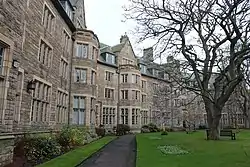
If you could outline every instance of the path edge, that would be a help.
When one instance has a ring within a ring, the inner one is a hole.
[[[75,166],[75,167],[79,167],[81,165],[86,161],[93,157],[97,154],[103,149],[116,140],[120,138],[120,137],[121,136],[117,137],[114,139],[110,141],[105,145],[100,148],[95,152],[93,153],[85,159],[80,162],[80,163]]]

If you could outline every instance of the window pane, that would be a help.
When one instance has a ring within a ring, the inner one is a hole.
[[[82,124],[80,125],[84,124],[84,109],[80,109],[79,116],[79,124]]]
[[[79,123],[78,119],[79,121],[78,117],[79,119],[78,110],[79,109],[74,109],[73,112],[73,124],[78,124]]]
[[[0,71],[2,67],[3,56],[4,52],[4,48],[0,46]]]
[[[83,83],[86,83],[86,70],[81,70],[81,81],[83,81]]]
[[[86,58],[87,58],[88,46],[87,45],[83,45],[83,57]]]
[[[85,101],[84,97],[80,97],[80,103],[79,108],[84,109],[85,107]]]
[[[75,95],[74,100],[73,108],[78,108],[78,101],[79,97],[76,97]]]
[[[81,45],[78,44],[77,47],[77,57],[81,57],[82,53],[82,50]]]

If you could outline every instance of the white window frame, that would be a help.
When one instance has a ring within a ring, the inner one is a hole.
[[[86,108],[87,100],[86,96],[73,95],[73,122],[71,123],[78,125],[84,125],[86,120],[86,118],[84,117],[86,117],[85,113],[86,115]],[[78,99],[77,105],[75,108],[75,97],[79,98]],[[84,106],[81,106],[80,98],[81,99],[83,99],[83,103],[82,105]],[[78,112],[77,116],[78,115],[76,119],[75,117],[75,112]],[[82,118],[79,117],[83,116],[82,117]]]
[[[89,54],[89,44],[81,42],[76,42],[76,57],[80,58],[84,58],[87,59]],[[84,55],[83,48],[84,47],[87,47],[85,48],[86,50],[85,54]],[[81,48],[81,55],[79,52]]]
[[[75,74],[74,81],[76,83],[82,83],[86,84],[87,82],[88,73],[88,69],[86,68],[74,67],[74,76]],[[77,77],[78,76],[77,73],[78,69],[80,71],[79,78],[79,82]],[[83,74],[83,71],[85,71],[85,78],[82,78]]]

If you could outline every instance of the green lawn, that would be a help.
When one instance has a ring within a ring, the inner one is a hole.
[[[173,132],[168,134],[168,136],[162,136],[158,133],[142,134],[137,135],[137,145],[138,149],[137,156],[137,167],[250,167],[250,131],[243,131],[235,135],[237,140],[233,141],[228,138],[224,138],[219,141],[205,141],[205,132],[196,132],[192,134],[187,134],[184,132]],[[177,155],[164,154],[156,147],[165,145],[176,145],[180,148],[189,152],[189,154]]]
[[[87,145],[78,148],[65,154],[43,164],[36,166],[39,167],[73,167],[80,163],[85,159],[94,153],[108,143],[114,139],[115,139],[115,137],[109,136],[93,142]]]

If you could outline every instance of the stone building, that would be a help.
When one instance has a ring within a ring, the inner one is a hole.
[[[13,140],[16,134],[20,134],[26,131],[42,131],[52,129],[56,129],[66,124],[71,123],[81,124],[84,118],[82,114],[86,109],[90,110],[91,100],[96,98],[96,87],[94,80],[86,82],[87,78],[95,77],[97,66],[97,57],[99,50],[99,44],[97,36],[91,31],[86,29],[85,19],[84,4],[84,0],[38,0],[34,1],[26,0],[19,0],[14,2],[13,0],[0,1],[0,166],[9,163],[12,159]],[[8,148],[3,152],[4,148]]]
[[[168,60],[168,62],[160,65],[154,62],[153,48],[144,49],[143,57],[139,58],[136,56],[127,35],[123,35],[120,39],[120,43],[114,46],[109,46],[105,44],[101,44],[100,51],[101,53],[98,60],[97,71],[98,98],[97,99],[100,105],[100,110],[97,112],[98,118],[97,124],[103,124],[108,129],[113,128],[117,123],[128,124],[132,130],[137,131],[139,130],[141,126],[152,122],[160,126],[182,127],[184,106],[185,100],[185,93],[180,91],[179,89],[171,80],[168,69],[172,66],[173,60]]]
[[[142,125],[152,122],[160,126],[168,126],[181,127],[182,123],[186,92],[181,91],[173,85],[166,70],[172,69],[173,59],[169,59],[166,64],[160,65],[153,62],[154,58],[152,48],[145,49],[142,59],[136,56],[127,35],[123,35],[120,39],[120,43],[114,46],[110,46],[100,43],[93,31],[87,29],[85,15],[84,0],[20,0],[16,1],[10,0],[2,0],[0,4],[0,167],[12,161],[14,139],[16,135],[21,135],[25,132],[34,132],[38,133],[50,130],[56,130],[67,124],[82,125],[93,127],[102,124],[108,129],[113,128],[117,123],[128,124],[133,131],[138,131]]]

